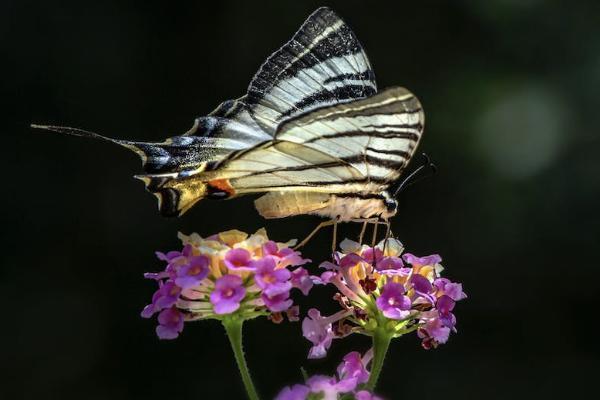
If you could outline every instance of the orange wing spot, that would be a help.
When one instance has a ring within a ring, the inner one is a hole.
[[[232,196],[236,193],[234,189],[231,185],[228,179],[216,179],[208,182],[208,187],[214,191],[218,191],[226,193],[228,196]]]

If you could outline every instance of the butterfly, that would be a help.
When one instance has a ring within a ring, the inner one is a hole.
[[[121,145],[137,153],[142,159],[144,173],[135,176],[144,182],[146,189],[157,197],[160,211],[164,216],[180,216],[202,199],[228,199],[243,195],[263,193],[255,202],[256,210],[265,218],[280,218],[304,214],[312,214],[340,221],[375,218],[386,220],[396,213],[397,203],[390,191],[415,152],[423,133],[424,115],[421,104],[411,92],[401,87],[393,87],[378,92],[373,70],[363,48],[348,25],[328,7],[322,7],[311,14],[292,38],[264,62],[252,80],[245,95],[235,100],[227,100],[206,116],[197,118],[189,131],[159,143],[143,142],[114,139],[80,129],[54,126],[32,126],[63,133],[100,139]]]

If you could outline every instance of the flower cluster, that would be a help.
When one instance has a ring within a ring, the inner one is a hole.
[[[147,273],[144,277],[158,281],[159,288],[152,297],[152,302],[143,309],[142,316],[148,319],[157,312],[159,325],[156,330],[160,339],[175,339],[181,332],[185,321],[212,318],[216,320],[235,313],[242,319],[248,319],[261,315],[269,315],[275,322],[280,321],[284,311],[290,320],[297,320],[298,309],[290,298],[290,290],[295,287],[307,295],[313,284],[307,271],[299,266],[311,261],[302,258],[300,254],[289,247],[293,242],[279,243],[269,240],[265,230],[261,229],[251,236],[236,230],[226,231],[204,239],[195,233],[189,236],[178,234],[184,245],[182,251],[157,252],[157,257],[166,263],[165,269],[157,273]]]
[[[286,387],[279,393],[275,400],[307,400],[311,399],[336,400],[340,398],[360,400],[381,400],[381,398],[374,395],[369,391],[360,389],[361,385],[366,383],[369,379],[369,372],[366,368],[372,358],[372,349],[362,357],[358,352],[351,352],[345,356],[342,363],[338,366],[336,376],[315,375],[308,378],[304,384],[298,384]]]
[[[315,284],[333,284],[339,291],[335,297],[342,306],[342,311],[327,317],[322,316],[317,309],[311,309],[302,324],[303,334],[313,345],[309,353],[309,358],[319,358],[324,357],[333,339],[357,332],[373,336],[377,330],[393,338],[416,330],[424,348],[429,349],[447,341],[451,331],[456,331],[456,318],[452,312],[456,302],[466,297],[461,285],[440,276],[442,270],[441,257],[437,255],[418,257],[409,253],[403,253],[404,249],[401,243],[395,239],[389,239],[381,242],[373,248],[345,239],[340,245],[342,251],[334,253],[334,262],[325,262],[320,265],[326,270],[319,278],[314,278]]]

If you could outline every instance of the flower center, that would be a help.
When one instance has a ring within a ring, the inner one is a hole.
[[[244,265],[244,262],[240,260],[234,260],[233,263],[236,267],[240,267]]]
[[[234,293],[234,289],[232,288],[229,288],[225,289],[223,293],[224,297],[231,297]]]
[[[276,278],[271,274],[266,274],[265,276],[264,274],[263,280],[267,283],[271,284],[276,282]]]
[[[391,306],[395,306],[396,304],[396,298],[392,297],[388,300],[388,304]]]
[[[190,269],[189,271],[190,275],[198,275],[203,270],[199,267],[201,266],[195,266],[191,268]]]

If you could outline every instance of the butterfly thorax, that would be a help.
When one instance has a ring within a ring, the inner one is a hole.
[[[324,208],[309,213],[332,219],[338,218],[342,222],[358,219],[362,219],[378,217],[387,220],[396,214],[397,208],[397,201],[389,196],[387,192],[383,192],[378,194],[372,194],[364,195],[356,193],[340,194],[334,194],[330,195],[329,200]]]

